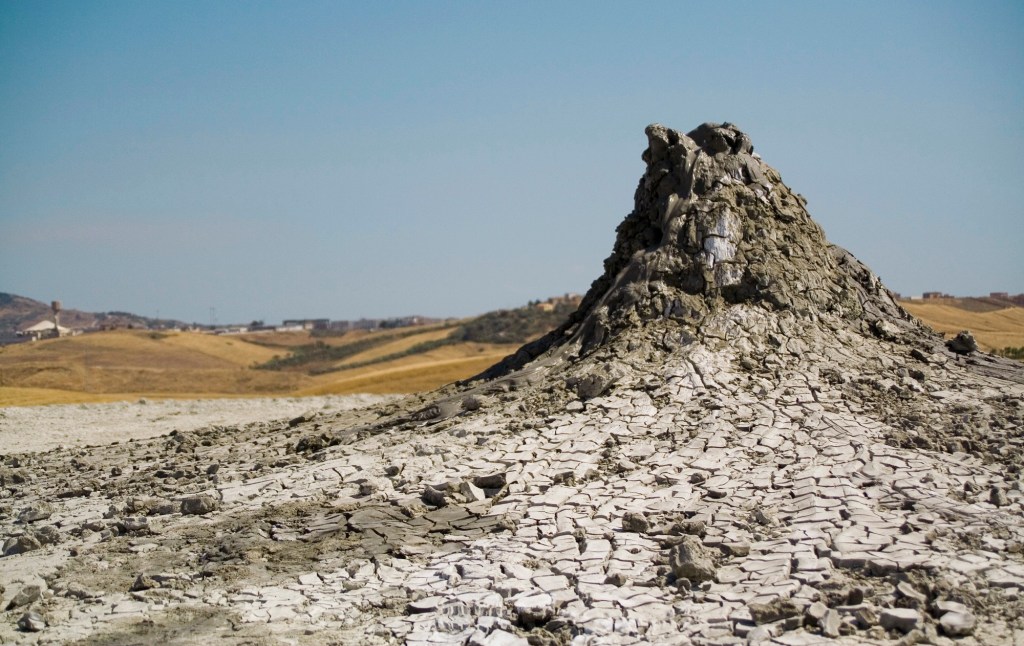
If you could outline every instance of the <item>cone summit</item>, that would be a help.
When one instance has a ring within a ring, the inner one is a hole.
[[[563,355],[584,356],[609,343],[678,345],[665,335],[684,343],[699,336],[715,318],[740,305],[733,315],[752,309],[817,321],[831,329],[845,328],[893,336],[906,329],[925,333],[897,304],[875,276],[848,252],[827,242],[823,232],[807,213],[805,200],[786,186],[777,171],[760,160],[749,137],[732,124],[705,123],[686,134],[655,123],[646,128],[648,145],[641,156],[647,167],[636,189],[634,209],[618,227],[613,251],[604,263],[604,272],[592,285],[576,314],[561,328],[487,374],[488,378],[523,364],[551,348],[561,348]]]

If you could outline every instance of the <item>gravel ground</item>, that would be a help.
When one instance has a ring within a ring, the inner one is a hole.
[[[92,404],[79,404],[0,408],[0,455],[104,444],[163,435],[175,430],[184,432],[213,425],[238,426],[257,421],[271,421],[292,418],[311,411],[336,412],[358,408],[397,398],[393,396],[371,395],[246,399],[154,400]]]

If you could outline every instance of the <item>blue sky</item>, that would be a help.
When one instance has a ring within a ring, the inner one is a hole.
[[[468,315],[585,288],[598,276],[643,170],[644,126],[655,121],[686,131],[705,121],[734,121],[751,136],[759,153],[802,195],[829,237],[870,265],[891,288],[909,295],[936,289],[962,295],[1024,290],[1024,4],[1017,2],[442,3],[436,2],[0,2],[0,289],[89,311],[123,310],[208,323],[213,307],[220,322],[301,317],[359,318],[408,314]]]

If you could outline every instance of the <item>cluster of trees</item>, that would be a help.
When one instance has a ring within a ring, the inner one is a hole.
[[[534,339],[554,329],[563,323],[576,308],[576,303],[559,303],[548,309],[539,307],[535,304],[510,310],[501,310],[485,314],[461,325],[452,336],[458,340],[468,342],[522,344]]]
[[[1008,346],[996,352],[1000,355],[1009,358],[1019,360],[1024,360],[1024,346],[1020,347],[1012,347]]]

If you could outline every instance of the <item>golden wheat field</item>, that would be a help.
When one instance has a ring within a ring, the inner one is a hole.
[[[172,398],[240,397],[357,393],[404,393],[426,390],[478,373],[513,350],[511,346],[471,343],[451,344],[425,352],[387,360],[389,355],[399,354],[419,344],[444,338],[452,329],[427,328],[414,333],[380,332],[379,345],[336,362],[337,366],[371,364],[311,376],[302,370],[261,370],[254,366],[289,354],[289,350],[312,342],[307,332],[274,333],[266,335],[213,335],[189,332],[109,331],[0,347],[0,406],[113,401],[143,397]],[[370,333],[356,332],[321,340],[329,346],[339,347],[365,339]]]
[[[445,343],[453,324],[372,332],[356,330],[342,335],[312,338],[308,332],[278,332],[223,336],[199,333],[118,330],[0,347],[0,407],[127,400],[143,397],[185,399],[219,397],[291,396],[364,393],[408,393],[428,390],[477,374],[517,349],[515,345],[467,342]],[[965,329],[972,332],[984,350],[1024,346],[1024,308],[966,309],[954,301],[925,302],[901,301],[902,307],[937,331],[949,336]],[[322,359],[277,370],[256,369],[256,365],[290,356],[293,352],[316,342],[341,354],[326,354]]]
[[[950,337],[963,330],[970,330],[981,348],[987,351],[1000,350],[1007,347],[1024,347],[1024,308],[1013,307],[983,311],[970,311],[950,302],[927,303],[919,301],[901,301],[900,305],[910,313],[924,322],[936,331]]]

